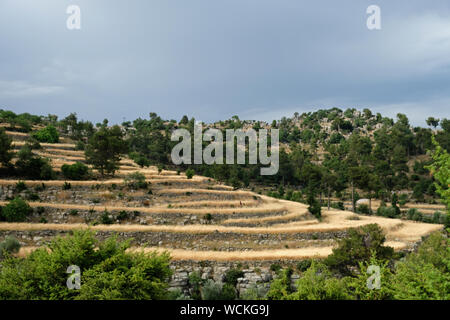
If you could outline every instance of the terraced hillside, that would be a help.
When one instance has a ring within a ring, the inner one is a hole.
[[[0,205],[5,205],[10,198],[19,195],[26,199],[34,211],[26,223],[0,223],[0,240],[11,234],[23,243],[22,253],[43,245],[53,237],[66,234],[72,230],[82,228],[91,228],[97,231],[97,237],[104,238],[116,233],[122,239],[132,239],[133,250],[169,250],[174,260],[215,261],[258,261],[293,260],[314,257],[324,257],[330,254],[336,239],[344,236],[349,228],[377,222],[386,232],[388,244],[398,250],[410,248],[425,235],[442,228],[442,225],[421,223],[396,219],[357,215],[351,212],[333,209],[322,213],[323,219],[321,223],[309,213],[306,205],[296,202],[275,199],[245,190],[237,190],[206,177],[196,176],[189,180],[185,174],[167,170],[160,171],[154,167],[142,169],[128,159],[124,159],[115,177],[107,180],[75,181],[54,180],[50,181],[23,181],[28,189],[16,192],[17,180],[0,180]],[[84,162],[84,152],[75,150],[75,145],[70,143],[42,144],[43,148],[36,153],[51,159],[54,169],[58,169],[64,164],[72,164],[78,161]],[[145,175],[148,188],[135,189],[124,183],[124,177],[133,172],[140,172]],[[23,144],[23,135],[12,134],[17,149]]]

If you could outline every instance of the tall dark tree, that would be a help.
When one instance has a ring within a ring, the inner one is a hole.
[[[89,139],[85,152],[87,162],[93,165],[93,167],[99,171],[102,177],[106,174],[112,174],[113,176],[118,167],[122,156],[128,152],[128,145],[124,138],[123,132],[122,132],[120,127],[116,125],[110,128],[104,125]]]

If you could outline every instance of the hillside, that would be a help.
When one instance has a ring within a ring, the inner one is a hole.
[[[324,257],[331,253],[335,240],[344,236],[348,228],[374,223],[379,224],[386,232],[387,244],[397,249],[410,249],[424,236],[435,230],[441,229],[443,225],[429,224],[371,216],[364,216],[336,209],[324,210],[320,222],[309,213],[305,204],[268,197],[248,190],[235,190],[211,178],[195,175],[190,179],[183,173],[150,167],[144,170],[125,157],[121,162],[115,177],[102,180],[21,180],[27,188],[17,192],[18,179],[0,179],[0,206],[7,205],[7,200],[19,196],[27,200],[34,212],[24,223],[0,223],[0,238],[11,235],[21,240],[23,253],[35,247],[43,245],[56,236],[81,228],[91,228],[97,231],[99,237],[103,238],[117,232],[120,238],[131,239],[133,248],[169,250],[174,260],[243,261],[258,260],[262,261],[291,260],[315,257]],[[48,144],[42,144],[42,148],[35,153],[50,159],[54,169],[59,170],[63,164],[73,164],[77,161],[85,162],[84,152],[75,150],[75,145],[70,143]],[[127,185],[123,178],[134,172],[142,172],[148,185],[142,189]],[[6,132],[14,138],[14,146],[19,149],[23,144],[16,133]]]

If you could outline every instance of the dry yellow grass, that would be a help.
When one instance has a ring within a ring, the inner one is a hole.
[[[210,251],[200,251],[177,249],[167,249],[155,247],[150,247],[148,248],[131,248],[132,251],[139,252],[150,252],[155,251],[162,252],[166,251],[170,253],[172,260],[183,260],[206,261],[250,261],[273,260],[296,260],[314,258],[323,258],[331,254],[333,247],[316,247],[293,249],[259,250],[245,251],[235,251],[229,252],[208,250]]]
[[[177,213],[192,215],[203,215],[209,213],[215,215],[230,215],[239,213],[251,215],[252,214],[277,213],[285,211],[286,209],[283,205],[275,204],[269,204],[262,207],[246,208],[203,208],[199,209],[191,208],[169,208],[166,206],[144,207],[109,206],[101,205],[86,205],[74,204],[56,203],[34,202],[29,202],[30,207],[44,207],[62,209],[70,209],[104,211],[104,210],[113,211],[127,211],[132,212],[136,210],[143,213],[153,214],[157,213],[170,214],[179,214]],[[66,192],[63,191],[58,194],[61,200],[65,200],[69,198],[70,195]],[[0,205],[5,205],[8,203],[0,200]]]
[[[199,188],[186,188],[180,189],[172,188],[170,189],[162,189],[157,192],[160,194],[185,194],[188,192],[202,194],[200,193],[207,194],[219,194],[236,195],[247,196],[251,196],[255,195],[254,193],[247,191],[235,190],[237,191],[225,190],[201,189]]]

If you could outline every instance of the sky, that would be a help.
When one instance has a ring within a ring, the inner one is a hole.
[[[148,118],[149,112],[155,112],[163,118],[179,120],[184,114],[206,122],[228,119],[237,114],[242,119],[269,121],[294,114],[332,107],[361,109],[368,108],[391,118],[402,112],[409,117],[412,124],[425,126],[425,117],[450,118],[450,1],[446,0],[338,0],[127,0],[0,0],[0,109],[44,115],[51,113],[63,117],[75,111],[80,119],[98,122],[106,118],[116,124],[139,117]],[[381,30],[368,30],[366,23],[368,16],[366,10],[369,5],[378,5],[381,10]],[[70,5],[78,5],[81,13],[81,30],[69,30],[65,23],[70,16],[66,11]]]

